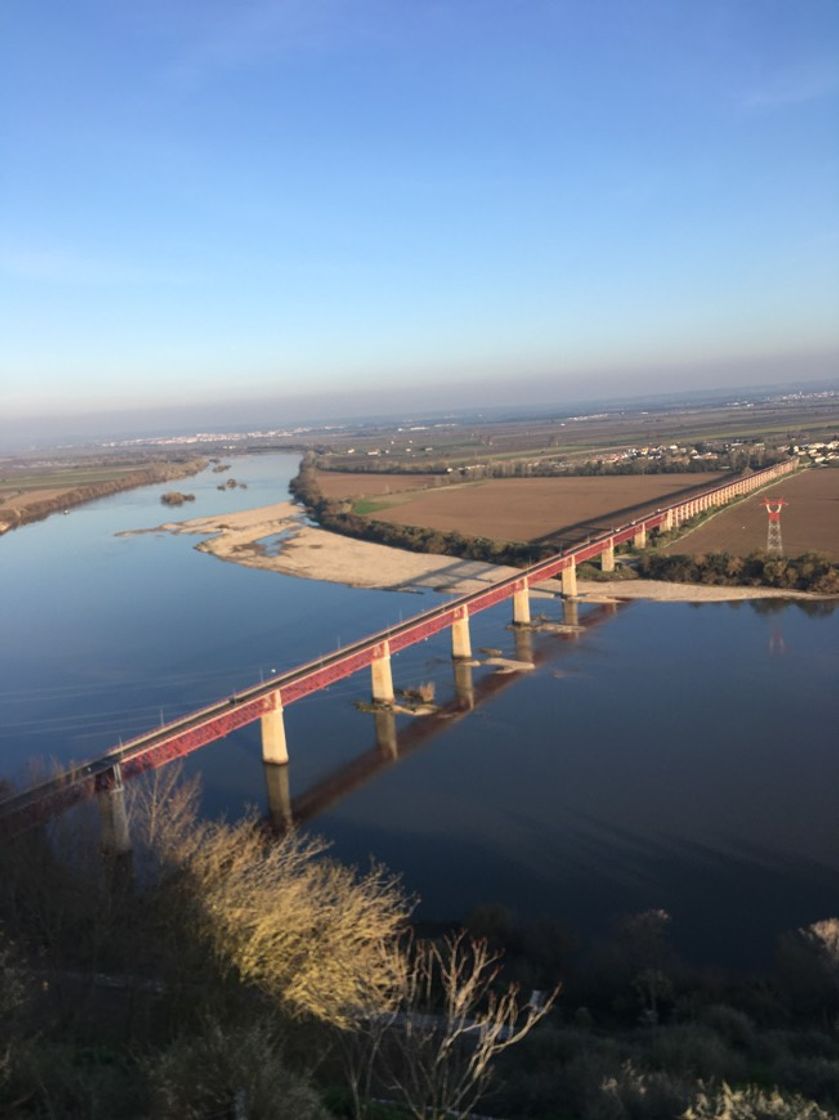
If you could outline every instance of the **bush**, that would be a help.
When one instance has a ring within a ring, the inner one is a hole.
[[[83,1117],[87,1120],[110,1120],[145,1115],[145,1095],[141,1071],[132,1063],[103,1047],[85,1047],[37,1040],[20,1045],[6,1085],[0,1084],[0,1115],[68,1118]]]
[[[639,1073],[630,1062],[626,1062],[618,1072],[604,1079],[599,1088],[599,1093],[591,1102],[585,1114],[587,1120],[668,1120],[679,1115],[691,1099],[691,1087],[684,1079],[663,1073]]]
[[[704,1009],[701,1014],[701,1022],[719,1035],[728,1045],[747,1050],[754,1042],[755,1031],[754,1024],[747,1014],[735,1008],[721,1004],[716,1004]]]
[[[174,831],[164,830],[157,839],[163,867],[169,878],[169,907],[180,915],[195,941],[208,947],[221,974],[259,991],[289,1015],[310,1017],[340,1027],[349,1027],[358,1016],[376,1012],[388,1001],[398,970],[393,948],[411,910],[394,877],[375,867],[365,875],[323,857],[324,844],[291,834],[279,839],[266,837],[255,818],[234,825],[190,820],[188,814]]]
[[[819,1056],[790,1057],[777,1063],[773,1070],[774,1078],[787,1090],[806,1093],[819,1102],[839,1106],[839,1060],[832,1060]]]
[[[776,1089],[769,1093],[752,1086],[737,1091],[724,1083],[720,1088],[712,1088],[701,1092],[694,1103],[683,1115],[683,1120],[836,1120],[836,1114],[825,1111],[814,1102],[799,1096],[783,1094]]]
[[[652,1061],[663,1070],[692,1076],[696,1078],[738,1080],[745,1076],[746,1068],[743,1058],[732,1052],[721,1037],[709,1028],[700,1025],[680,1024],[663,1029],[656,1034],[651,1051]]]
[[[328,1115],[315,1091],[306,1079],[287,1070],[281,1061],[279,1041],[269,1027],[258,1023],[245,1028],[229,1029],[211,1020],[200,1035],[179,1040],[147,1064],[154,1120],[204,1120],[212,1116],[232,1116],[237,1101],[248,1120],[327,1120]]]

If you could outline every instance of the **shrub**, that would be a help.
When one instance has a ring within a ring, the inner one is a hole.
[[[604,1078],[599,1088],[599,1093],[590,1103],[585,1115],[588,1120],[670,1120],[678,1115],[691,1099],[690,1085],[684,1079],[663,1073],[640,1073],[631,1062],[625,1062],[618,1072]]]
[[[656,1033],[651,1052],[652,1061],[664,1070],[704,1079],[723,1079],[736,1080],[745,1076],[746,1068],[742,1057],[732,1052],[721,1037],[707,1027],[693,1024],[679,1024],[663,1029]]]
[[[702,1090],[694,1103],[683,1115],[683,1120],[837,1120],[834,1114],[825,1111],[814,1102],[799,1096],[783,1094],[776,1089],[769,1093],[752,1086],[737,1090],[724,1083],[721,1087]]]
[[[87,1120],[112,1120],[116,1117],[144,1116],[144,1089],[140,1072],[134,1064],[106,1049],[34,1040],[22,1044],[16,1053],[13,1069],[6,1085],[0,1084],[0,1114],[5,1116],[60,1117],[83,1117]]]
[[[701,1014],[701,1022],[714,1031],[729,1045],[744,1049],[750,1048],[754,1041],[755,1031],[754,1024],[748,1015],[742,1011],[723,1004],[717,1004],[705,1008]]]
[[[316,1092],[305,1078],[288,1070],[281,1060],[278,1040],[269,1027],[259,1023],[243,1028],[229,1029],[214,1021],[208,1021],[200,1035],[181,1039],[147,1064],[154,1120],[204,1120],[211,1116],[233,1116],[236,1105],[251,1120],[327,1120],[328,1116]]]
[[[824,1057],[807,1055],[808,1056],[790,1057],[777,1063],[773,1070],[774,1079],[786,1089],[798,1092],[805,1092],[814,1099],[822,1103],[828,1102],[833,1105],[839,1105],[839,1060],[830,1060]]]
[[[293,835],[268,840],[254,818],[238,824],[195,822],[176,836],[165,835],[164,859],[173,874],[174,905],[187,915],[194,936],[209,946],[221,971],[262,992],[291,1015],[313,1017],[340,1027],[349,1026],[358,1015],[372,1012],[384,1006],[397,976],[392,948],[410,909],[394,878],[376,867],[365,875],[323,857],[323,844]]]

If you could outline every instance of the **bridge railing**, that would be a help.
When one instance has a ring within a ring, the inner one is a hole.
[[[180,743],[184,754],[260,717],[268,708],[255,702],[278,693],[283,707],[369,666],[384,649],[394,653],[511,597],[516,592],[549,580],[564,570],[595,557],[614,546],[634,538],[639,532],[659,529],[670,516],[701,501],[728,493],[737,498],[798,467],[797,460],[788,460],[745,476],[724,482],[643,517],[602,533],[494,582],[490,587],[467,593],[298,666],[193,711],[111,748],[93,761],[75,767],[0,801],[0,821],[33,809],[40,802],[54,802],[60,809],[102,786],[117,767],[126,766],[132,773],[146,768],[142,760],[148,754],[147,765],[160,765],[150,755]]]

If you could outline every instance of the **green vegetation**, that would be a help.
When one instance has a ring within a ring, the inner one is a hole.
[[[473,537],[454,532],[442,532],[429,528],[394,524],[361,516],[357,508],[365,503],[358,502],[351,506],[347,500],[325,498],[318,484],[314,456],[308,453],[302,460],[299,472],[290,485],[290,490],[322,527],[352,537],[423,553],[442,554],[499,564],[526,566],[554,554],[555,548],[549,545],[497,541],[482,537]],[[371,507],[383,509],[386,503],[370,502]]]
[[[92,819],[77,810],[49,827],[4,843],[0,862],[0,1115],[27,1118],[79,1117],[94,1120],[193,1120],[245,1116],[254,1120],[440,1120],[479,1113],[517,1120],[829,1120],[839,1117],[839,919],[828,919],[781,936],[771,968],[744,976],[691,968],[673,950],[670,917],[661,909],[625,916],[596,941],[575,937],[555,921],[521,923],[498,906],[473,912],[464,931],[428,930],[422,939],[408,927],[411,907],[395,879],[379,867],[362,874],[330,860],[316,840],[272,835],[253,817],[234,825],[199,820],[198,791],[171,767],[129,788],[134,867],[101,861]],[[550,994],[559,978],[563,986],[557,1003]]]
[[[759,550],[744,558],[724,552],[699,555],[666,555],[654,552],[645,553],[639,560],[637,572],[642,578],[711,585],[766,587],[810,592],[831,595],[839,594],[839,566],[820,553],[807,553],[795,558],[773,556]]]
[[[839,567],[814,552],[790,561],[756,553],[745,559],[722,554],[711,554],[702,557],[666,556],[656,551],[656,546],[669,542],[713,516],[719,510],[708,510],[699,513],[671,533],[655,535],[653,547],[642,554],[636,568],[618,564],[614,573],[603,573],[597,564],[583,564],[579,570],[579,578],[599,581],[644,578],[696,583],[778,587],[824,594],[839,594]],[[324,528],[353,537],[424,553],[443,554],[493,563],[523,567],[555,554],[554,545],[499,541],[421,527],[393,524],[361,516],[362,509],[382,508],[388,503],[356,502],[349,511],[347,501],[325,499],[318,485],[314,456],[309,454],[302,460],[299,473],[290,485],[291,491]]]
[[[384,509],[388,508],[392,503],[385,501],[377,501],[370,499],[362,498],[353,502],[351,512],[356,515],[361,516]]]
[[[577,575],[580,580],[599,582],[628,581],[638,579],[639,575],[633,565],[618,562],[613,572],[603,571],[599,565],[591,562],[585,562],[577,567]]]
[[[553,451],[537,451],[525,456],[518,452],[491,456],[482,456],[481,460],[453,458],[426,463],[394,458],[357,461],[336,459],[332,456],[318,457],[315,462],[317,469],[335,473],[403,475],[434,474],[436,483],[452,484],[483,479],[507,478],[621,476],[704,473],[746,468],[759,469],[781,459],[781,454],[750,453],[747,448],[743,454],[724,454],[716,460],[693,459],[687,456],[675,455],[659,459],[637,458],[616,461],[600,458],[571,461]]]

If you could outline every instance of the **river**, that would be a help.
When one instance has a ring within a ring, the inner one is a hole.
[[[777,932],[839,913],[839,609],[767,602],[726,604],[632,603],[613,612],[581,608],[582,635],[535,635],[536,670],[501,678],[488,668],[474,670],[479,702],[464,718],[396,721],[401,755],[396,762],[377,751],[373,717],[353,707],[370,692],[364,673],[287,709],[291,794],[314,814],[306,826],[329,839],[338,857],[365,866],[372,856],[400,873],[426,919],[457,919],[481,903],[501,903],[523,917],[550,916],[589,936],[623,913],[661,907],[672,915],[675,942],[697,960],[749,964],[768,955]],[[19,782],[37,758],[83,759],[175,715],[433,605],[441,596],[359,590],[244,568],[195,551],[196,538],[163,534],[115,535],[181,517],[196,517],[283,500],[298,463],[294,455],[237,457],[229,474],[204,473],[179,485],[197,498],[175,514],[160,504],[161,485],[119,494],[10,533],[0,539],[2,606],[0,768]],[[256,724],[192,755],[187,767],[202,773],[204,811],[235,816],[251,804],[265,810],[265,786]],[[397,655],[393,664],[397,687],[435,681],[438,703],[453,701],[455,689],[446,633]],[[494,647],[516,656],[507,603],[473,618],[473,647]],[[248,484],[247,490],[217,491],[230,474]],[[561,620],[561,604],[541,601],[534,605]]]

